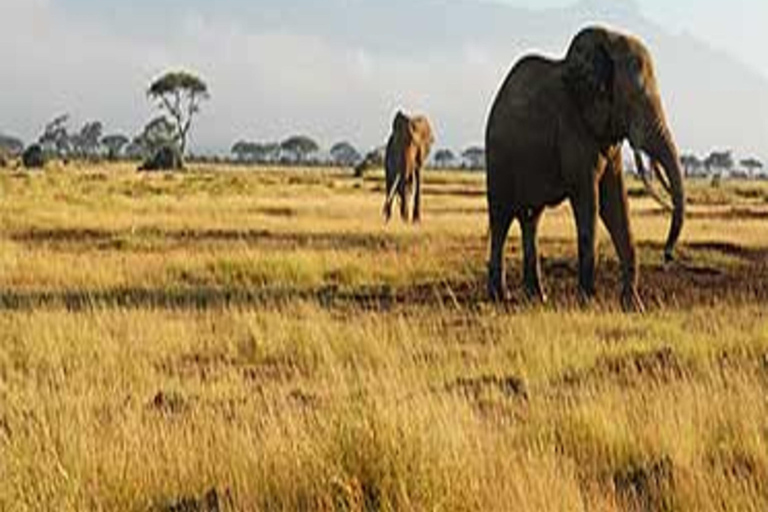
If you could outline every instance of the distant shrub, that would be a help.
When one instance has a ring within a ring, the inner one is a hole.
[[[179,170],[183,168],[181,153],[179,149],[174,146],[167,145],[161,147],[154,153],[152,157],[145,161],[139,168],[140,171],[173,170]]]
[[[44,167],[45,163],[45,158],[42,147],[38,144],[32,144],[22,153],[22,162],[25,168],[32,169],[39,169]]]

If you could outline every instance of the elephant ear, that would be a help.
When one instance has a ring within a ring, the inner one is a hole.
[[[616,66],[609,50],[609,42],[606,32],[601,29],[586,29],[575,37],[568,51],[565,61],[564,81],[568,90],[587,121],[599,136],[607,136],[610,132],[616,70]]]

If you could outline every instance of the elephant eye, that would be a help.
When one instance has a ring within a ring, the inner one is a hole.
[[[632,81],[635,86],[639,89],[643,89],[645,86],[645,76],[643,72],[643,68],[642,63],[639,58],[631,58],[628,63],[628,71]]]
[[[644,89],[645,87],[645,77],[641,70],[640,72],[633,73],[634,78],[634,82],[635,86],[639,89]]]

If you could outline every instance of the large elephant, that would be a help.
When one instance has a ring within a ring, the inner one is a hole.
[[[511,222],[516,219],[520,222],[523,241],[523,278],[525,290],[529,297],[544,301],[537,250],[537,229],[543,209],[569,199],[575,218],[578,236],[579,282],[581,298],[588,300],[595,294],[596,219],[599,215],[609,232],[621,263],[622,275],[621,305],[627,310],[643,310],[643,305],[637,293],[637,263],[635,246],[629,220],[628,203],[624,184],[621,144],[627,138],[641,164],[640,151],[648,155],[655,173],[667,175],[662,181],[672,197],[672,219],[665,247],[665,260],[670,261],[683,224],[685,203],[681,166],[676,145],[666,121],[650,53],[639,39],[599,27],[590,27],[578,32],[563,60],[552,60],[538,56],[523,57],[511,70],[496,98],[489,116],[486,133],[487,167],[487,193],[491,239],[488,284],[489,294],[496,300],[505,298],[504,245]]]
[[[391,218],[391,209],[395,196],[399,196],[401,216],[403,220],[408,221],[408,203],[413,189],[415,188],[413,214],[413,221],[418,222],[421,218],[421,174],[422,168],[428,157],[434,138],[430,124],[424,116],[409,117],[399,110],[393,119],[392,131],[387,144],[385,155],[386,196],[383,211],[386,222]]]

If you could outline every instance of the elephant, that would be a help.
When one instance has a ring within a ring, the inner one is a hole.
[[[671,221],[664,251],[665,262],[673,261],[674,249],[682,230],[685,213],[685,192],[678,150],[667,122],[650,52],[639,38],[598,26],[591,26],[583,29],[574,37],[564,58],[556,60],[534,55],[525,56],[514,65],[497,94],[488,117],[485,136],[487,156],[486,180],[490,238],[490,256],[488,264],[488,292],[492,300],[506,300],[507,296],[504,266],[504,245],[512,221],[517,219],[521,226],[523,249],[523,285],[527,296],[534,301],[547,302],[541,285],[537,231],[543,211],[568,199],[574,215],[577,231],[579,297],[588,303],[595,293],[596,224],[598,215],[609,232],[620,262],[622,277],[621,304],[626,311],[643,311],[644,307],[637,291],[638,267],[635,244],[630,224],[627,194],[624,183],[621,145],[627,139],[640,166],[641,176],[648,176],[640,153],[647,155],[657,176],[664,174],[667,179],[661,181],[672,198]]]
[[[415,187],[413,214],[413,223],[420,222],[421,218],[421,174],[422,168],[428,157],[434,140],[432,129],[426,117],[422,116],[407,117],[402,111],[398,111],[393,119],[392,130],[386,147],[385,158],[386,197],[383,212],[386,221],[390,220],[392,203],[396,195],[399,197],[401,218],[407,222],[409,214],[408,207],[410,195]]]

